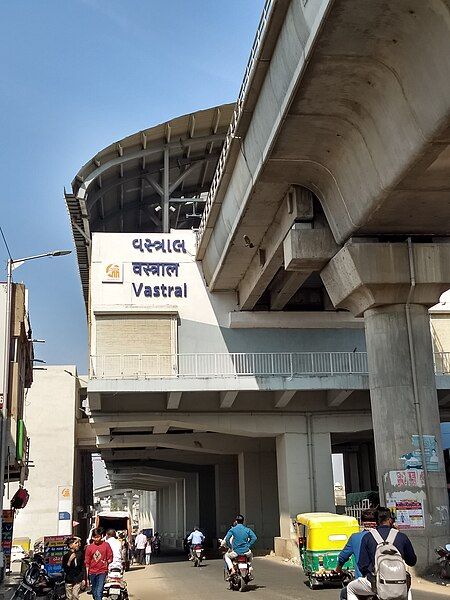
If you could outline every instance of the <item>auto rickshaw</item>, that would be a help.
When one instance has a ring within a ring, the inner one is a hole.
[[[296,525],[301,563],[305,574],[308,578],[311,590],[322,587],[324,583],[342,583],[343,577],[335,572],[338,556],[352,534],[360,531],[357,518],[329,513],[305,513],[297,515]],[[350,572],[355,570],[354,556],[344,566],[345,571]]]

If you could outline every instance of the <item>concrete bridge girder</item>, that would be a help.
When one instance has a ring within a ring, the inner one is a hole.
[[[292,413],[269,413],[265,414],[251,413],[186,413],[178,412],[171,415],[171,426],[201,431],[232,435],[254,437],[272,437],[290,432],[306,432],[306,414]],[[371,429],[371,417],[369,411],[352,411],[346,412],[342,410],[331,415],[329,411],[322,413],[314,413],[314,420],[320,432],[341,431],[348,431],[350,426],[353,431]],[[110,428],[127,428],[150,427],[158,422],[167,420],[167,414],[141,413],[112,413],[95,416],[94,427],[102,429],[108,433]]]
[[[270,440],[262,438],[261,440],[247,437],[242,437],[230,435],[225,435],[219,436],[214,433],[198,433],[194,434],[167,434],[129,435],[97,436],[97,448],[131,448],[135,447],[158,448],[170,448],[176,450],[187,451],[210,454],[237,454],[244,451],[257,451],[270,446]]]
[[[264,81],[256,81],[254,93],[258,98],[242,132],[242,150],[218,194],[220,198],[220,218],[199,249],[207,282],[215,290],[235,289],[254,257],[288,187],[293,184],[302,185],[312,190],[320,199],[336,241],[342,243],[357,232],[373,233],[392,232],[446,233],[450,213],[446,199],[449,185],[444,176],[447,158],[450,91],[449,65],[450,43],[448,24],[449,4],[444,1],[434,4],[403,0],[393,3],[386,0],[343,0],[338,3],[323,0],[304,7],[298,2],[291,2]],[[243,246],[243,235],[250,237],[253,248]]]

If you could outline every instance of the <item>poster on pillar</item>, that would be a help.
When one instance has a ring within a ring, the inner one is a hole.
[[[392,512],[395,518],[397,528],[400,530],[420,529],[425,527],[423,500],[424,498],[423,493],[414,493],[406,491],[404,492],[394,492],[387,495],[387,506]]]
[[[437,440],[435,436],[429,435],[424,435],[422,436],[425,461],[425,467],[428,472],[437,472],[441,471],[442,467],[439,460]],[[411,438],[412,447],[410,452],[404,454],[399,458],[404,462],[404,466],[406,470],[413,469],[415,470],[424,468],[420,440],[420,435],[413,435]]]

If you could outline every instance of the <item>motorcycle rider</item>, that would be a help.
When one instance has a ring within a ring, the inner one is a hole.
[[[257,537],[253,531],[244,525],[244,515],[238,514],[235,520],[235,524],[231,527],[222,543],[228,547],[229,549],[224,556],[224,559],[227,565],[230,576],[235,572],[233,561],[237,556],[246,556],[250,564],[253,557],[251,550],[251,547],[255,544]],[[251,574],[250,579],[254,578]]]
[[[108,529],[106,533],[105,540],[110,546],[113,553],[113,559],[109,566],[111,568],[123,568],[122,555],[122,547],[121,542],[117,539],[117,535],[116,530],[112,529]]]
[[[362,539],[358,563],[361,576],[348,584],[347,589],[347,600],[358,600],[365,597],[373,597],[372,582],[374,570],[375,555],[377,548],[377,543],[370,531]],[[411,567],[416,564],[417,558],[412,545],[408,537],[403,533],[399,531],[393,543],[401,555],[406,564]],[[388,537],[390,532],[393,528],[394,522],[391,511],[387,508],[383,507],[379,507],[375,512],[375,516],[377,524],[376,530],[385,541]],[[411,590],[408,591],[408,600],[412,600]]]
[[[187,540],[190,550],[189,560],[194,560],[193,550],[196,545],[203,545],[204,540],[205,538],[204,534],[200,531],[198,526],[195,526],[194,529],[188,537]]]

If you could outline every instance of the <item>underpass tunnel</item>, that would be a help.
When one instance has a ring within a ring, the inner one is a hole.
[[[276,446],[274,438],[252,439],[245,443],[246,451],[240,451],[238,436],[223,436],[215,433],[217,441],[223,440],[224,448],[236,442],[236,453],[224,453],[196,452],[171,448],[126,448],[102,450],[102,456],[105,461],[111,485],[119,488],[130,487],[139,491],[144,513],[148,513],[149,497],[145,494],[154,492],[152,519],[140,519],[140,528],[152,527],[161,534],[163,547],[181,550],[184,538],[197,526],[203,531],[210,545],[216,545],[219,538],[223,538],[231,526],[237,514],[245,514],[246,523],[256,531],[258,536],[257,548],[262,551],[273,550],[274,538],[280,535],[278,496]],[[183,435],[176,435],[183,446]]]
[[[172,413],[169,420],[162,422],[156,416],[140,417],[138,432],[135,419],[124,415],[124,419],[109,422],[100,420],[97,424],[97,443],[107,467],[111,483],[120,487],[126,486],[155,493],[154,510],[154,527],[162,536],[163,545],[169,548],[182,548],[184,538],[198,524],[212,546],[226,534],[238,513],[243,513],[247,524],[257,533],[256,551],[265,553],[273,550],[281,556],[293,555],[295,540],[293,521],[299,512],[335,511],[336,506],[333,471],[333,454],[342,454],[347,492],[376,491],[376,475],[370,415],[350,416],[344,413],[331,417],[327,414],[285,415],[241,415],[212,416]],[[152,428],[166,433],[151,433]]]

